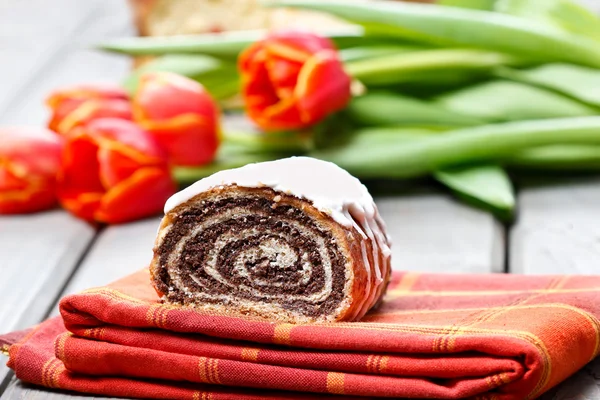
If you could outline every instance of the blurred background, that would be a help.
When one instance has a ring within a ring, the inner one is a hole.
[[[43,104],[50,91],[62,86],[84,82],[117,82],[124,79],[132,68],[148,61],[149,57],[138,57],[132,62],[129,58],[100,51],[95,49],[99,44],[110,40],[134,35],[153,36],[206,33],[234,30],[300,27],[313,28],[345,24],[340,20],[321,13],[266,8],[261,6],[258,0],[129,0],[56,0],[50,5],[46,0],[0,0],[0,45],[2,88],[0,95],[0,125],[29,124],[45,124],[50,112]]]
[[[305,153],[337,162],[367,183],[393,238],[393,269],[452,273],[599,274],[600,249],[600,0],[459,0],[421,1],[423,7],[432,7],[435,23],[424,20],[412,27],[424,34],[415,36],[398,26],[396,18],[378,14],[384,28],[353,43],[334,38],[341,62],[353,81],[347,107],[308,129],[285,136],[266,134],[245,116],[236,61],[239,52],[265,36],[255,31],[302,27],[328,36],[334,29],[345,33],[352,25],[330,14],[286,8],[268,9],[253,0],[0,0],[0,134],[5,127],[24,126],[45,129],[54,110],[46,104],[52,93],[64,94],[77,85],[101,83],[120,86],[128,101],[135,98],[141,74],[148,71],[174,71],[203,84],[223,111],[225,137],[214,162],[194,168],[172,167],[175,180],[184,185],[226,166]],[[165,200],[160,197],[151,211],[115,222],[87,217],[62,198],[38,213],[0,216],[0,326],[5,331],[23,328],[57,312],[55,301],[66,294],[108,283],[147,264]],[[465,14],[463,22],[456,24],[444,9],[432,3],[484,11],[488,14]],[[405,8],[396,14],[406,24],[413,24]],[[241,30],[229,43],[218,34]],[[572,398],[575,386],[561,389],[565,398]],[[0,164],[0,202],[4,191]],[[513,19],[495,26],[487,21]],[[23,187],[27,188],[29,174],[23,173]],[[154,103],[158,105],[175,96],[165,96]],[[143,205],[147,198],[140,194],[136,200]],[[594,385],[594,398],[599,397],[600,389]],[[0,382],[7,370],[0,366]],[[435,164],[425,157],[435,153]],[[0,162],[4,142],[0,135]],[[113,188],[105,184],[103,196]]]

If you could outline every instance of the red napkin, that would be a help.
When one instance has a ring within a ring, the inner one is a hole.
[[[529,277],[513,275],[436,275],[408,273],[395,273],[383,304],[360,322],[327,324],[302,324],[296,325],[205,313],[160,303],[149,283],[148,272],[144,270],[106,287],[89,290],[64,298],[61,303],[62,319],[51,319],[32,330],[10,349],[9,365],[21,380],[44,386],[112,396],[181,399],[319,398],[333,395],[381,397],[511,399],[534,398],[568,377],[596,356],[599,350],[600,277],[568,276]]]

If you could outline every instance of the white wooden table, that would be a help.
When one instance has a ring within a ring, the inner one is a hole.
[[[432,185],[409,190],[399,188],[400,194],[377,196],[377,202],[394,238],[393,266],[397,269],[460,273],[517,273],[528,274],[557,273],[598,274],[600,269],[600,177],[575,180],[566,179],[554,185],[534,186],[523,182],[518,189],[519,211],[517,223],[506,227],[486,213],[470,208],[452,199],[449,194]],[[130,67],[129,59],[94,51],[93,45],[103,40],[134,34],[126,0],[0,0],[0,125],[43,125],[48,116],[42,102],[49,91],[63,85],[94,81],[117,82],[126,75]],[[96,229],[58,209],[38,214],[0,218],[0,333],[27,327],[56,312],[56,302],[62,295],[106,283],[146,265],[150,261],[152,242],[161,216],[130,224]],[[544,399],[600,399],[600,361],[596,361],[547,395]],[[0,400],[27,399],[74,399],[83,397],[39,389],[18,383],[3,363],[0,369]]]

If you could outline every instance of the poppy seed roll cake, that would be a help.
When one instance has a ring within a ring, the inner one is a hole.
[[[236,169],[222,171],[199,181],[168,199],[155,244],[153,261],[150,268],[153,285],[164,301],[218,313],[243,314],[291,323],[349,321],[360,319],[379,302],[385,291],[390,275],[390,241],[372,198],[360,181],[334,164],[307,157],[294,157],[276,161],[252,164]]]

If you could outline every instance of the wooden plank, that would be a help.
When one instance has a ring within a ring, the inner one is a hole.
[[[153,244],[160,221],[159,216],[128,224],[111,226],[102,231],[82,263],[73,276],[68,285],[61,294],[61,296],[88,288],[103,285],[142,268],[148,265],[151,259]],[[45,399],[49,400],[68,399],[89,399],[89,397],[60,393],[25,385],[13,378],[7,388],[1,399]],[[57,315],[59,311],[56,304],[51,315]]]
[[[14,379],[4,393],[0,398],[2,400],[68,400],[108,400],[106,399],[120,400],[116,398],[110,398],[102,396],[84,395],[80,395],[48,389],[41,390],[34,386],[23,383]]]
[[[549,182],[535,186],[530,184],[521,189],[518,196],[519,208],[519,219],[510,232],[510,261],[509,265],[511,273],[537,274],[599,274],[598,262],[600,255],[600,201],[600,177]]]
[[[36,214],[15,216],[4,216],[0,218],[0,268],[3,272],[0,282],[0,292],[3,306],[0,310],[0,325],[3,331],[24,328],[38,321],[59,292],[63,287],[61,283],[71,272],[73,267],[95,234],[95,230],[89,225],[60,210],[55,210]]]
[[[159,216],[127,224],[111,226],[106,228],[98,237],[90,251],[63,292],[61,296],[77,292],[85,289],[104,285],[145,267],[149,265],[152,257],[152,249],[160,221]],[[58,316],[58,310],[55,305],[52,314]]]
[[[59,293],[95,234],[95,230],[89,225],[72,217],[62,210],[56,210],[32,215],[0,217],[0,268],[2,272],[0,282],[0,296],[2,303],[0,310],[0,332],[7,332],[24,328],[43,319]],[[0,366],[0,384],[4,379],[8,371],[3,362]]]
[[[50,91],[60,86],[102,80],[116,82],[127,74],[130,63],[127,58],[101,53],[90,49],[97,43],[110,37],[117,37],[132,34],[131,16],[126,2],[118,0],[56,0],[50,8],[45,0],[22,0],[2,5],[0,16],[0,45],[3,61],[0,65],[0,82],[3,89],[0,95],[0,125],[44,125],[48,114],[43,101]],[[0,309],[0,330],[9,331],[35,323],[44,317],[75,267],[80,255],[96,233],[90,226],[69,216],[61,210],[49,213],[31,216],[0,219],[0,254],[10,254],[9,258],[0,261],[3,266],[3,281],[0,286],[3,303],[12,305]],[[0,369],[0,383],[4,380],[7,370],[3,365]],[[10,267],[4,275],[4,263]],[[18,244],[17,250],[10,249]]]
[[[9,15],[19,21],[28,20],[28,24],[23,24],[25,30],[32,29],[32,35],[44,33],[31,26],[37,21],[42,26],[53,28],[60,26],[63,19],[78,18],[85,22],[86,29],[77,36],[76,49],[63,49],[62,56],[56,58],[57,62],[47,69],[42,80],[30,75],[31,82],[35,84],[7,108],[5,115],[0,121],[4,125],[23,123],[30,124],[43,124],[47,118],[47,112],[44,108],[43,99],[50,90],[61,85],[85,82],[98,76],[117,80],[126,74],[128,67],[128,60],[88,50],[88,47],[107,37],[122,36],[130,31],[130,16],[126,3],[114,0],[106,2],[101,10],[95,9],[99,2],[89,1],[84,9],[81,5],[87,2],[74,1],[77,5],[66,14],[64,10],[56,15],[54,7],[34,7],[37,0],[30,0],[17,3],[23,7],[15,7]],[[58,211],[50,215],[57,220],[53,230],[68,232],[84,224]],[[34,217],[21,217],[33,222],[27,233],[31,235],[35,233],[35,221]],[[39,9],[51,9],[46,19]],[[86,19],[89,13],[94,14],[94,22],[90,23]],[[68,33],[72,32],[67,29],[62,37],[63,41],[69,39]],[[40,235],[49,234],[49,231],[40,231]],[[9,225],[3,224],[0,231]],[[27,20],[32,14],[34,19]],[[10,80],[5,76],[4,82]],[[83,50],[78,49],[83,45]],[[46,304],[46,308],[51,304]]]
[[[445,194],[432,192],[427,193],[389,197],[376,197],[376,202],[392,238],[392,264],[394,269],[433,272],[446,272],[477,273],[504,272],[504,227],[489,214],[463,204]]]
[[[376,202],[393,241],[392,250],[393,269],[435,272],[452,272],[475,273],[504,272],[504,262],[505,243],[504,227],[488,213],[470,207],[458,201],[449,195],[427,188],[416,188],[424,193],[406,193],[403,182],[387,188],[385,182],[381,185],[377,182],[368,182],[371,190],[375,193]],[[250,131],[255,128],[244,114],[232,113],[224,121],[225,126],[232,131]],[[376,195],[382,192],[394,191],[394,195]]]
[[[600,254],[600,227],[597,222],[600,215],[600,206],[597,201],[600,194],[600,178],[589,179],[585,178],[557,185],[550,184],[546,186],[525,186],[518,194],[520,213],[518,222],[510,231],[509,269],[510,273],[541,274],[599,274],[598,261]],[[600,358],[596,358],[576,374],[541,397],[542,400],[600,400]],[[600,13],[600,4],[595,0],[583,0],[580,2],[595,11]]]
[[[465,272],[486,272],[500,270],[503,263],[499,250],[502,246],[502,230],[499,224],[485,213],[470,208],[454,201],[449,196],[432,193],[411,196],[378,198],[377,202],[392,234],[395,238],[394,255],[396,259],[393,266],[402,268],[410,264],[412,270],[444,271],[452,268],[456,271]],[[159,222],[158,217],[126,225],[108,227],[99,237],[86,258],[63,293],[71,293],[90,287],[102,285],[144,266],[150,260],[152,245]],[[59,395],[42,390],[24,387],[15,380],[10,385],[2,399],[38,399],[79,398],[71,395]],[[432,250],[428,246],[441,249],[432,258]],[[450,237],[458,237],[462,239],[448,242]],[[425,247],[421,243],[428,243]],[[57,313],[56,307],[53,313]]]
[[[441,272],[445,271],[482,273],[487,272],[501,272],[503,267],[503,227],[486,213],[459,203],[448,196],[436,193],[408,196],[384,197],[375,199],[394,241],[393,248],[394,269],[405,269]],[[112,226],[103,231],[63,294],[71,293],[87,288],[104,284],[143,267],[150,261],[153,242],[160,221],[157,217],[124,225]]]
[[[523,182],[518,195],[519,209],[519,219],[510,232],[509,269],[511,273],[536,274],[599,274],[598,262],[600,255],[600,225],[598,221],[600,217],[600,177],[580,177],[549,180],[545,179],[536,183],[529,179]],[[596,359],[572,377],[542,397],[545,400],[565,400],[569,399],[600,400],[600,360]]]
[[[502,227],[485,213],[470,208],[454,201],[448,196],[434,193],[409,196],[377,198],[377,203],[395,241],[395,267],[403,267],[410,264],[413,270],[443,271],[450,268],[462,272],[487,272],[501,269],[503,263],[500,250],[502,247]],[[151,257],[151,249],[159,222],[159,218],[151,218],[146,220],[124,225],[109,227],[101,233],[84,261],[75,274],[63,294],[72,293],[86,288],[104,284],[136,270],[147,264]],[[28,386],[13,379],[1,400],[18,399],[45,399],[49,400],[68,399],[78,400],[86,397],[49,391]],[[461,240],[448,240],[459,235]],[[430,250],[440,248],[439,252]]]
[[[0,47],[2,55],[2,63],[0,63],[0,77],[2,77],[2,90],[0,94],[0,110],[5,110],[15,99],[28,92],[35,83],[32,77],[44,75],[48,68],[56,59],[58,53],[67,47],[73,38],[78,38],[80,34],[97,14],[97,9],[101,6],[102,0],[53,0],[51,7],[46,0],[20,0],[3,3],[0,15]]]
[[[597,358],[582,369],[566,381],[552,389],[541,397],[540,400],[600,400],[600,358]]]
[[[0,115],[0,119],[3,125],[44,125],[49,115],[44,102],[49,93],[63,86],[81,83],[100,82],[107,82],[116,84],[127,75],[131,65],[130,58],[94,50],[93,47],[107,38],[129,36],[134,32],[129,21],[131,17],[126,2],[111,0],[104,3],[105,7],[95,12],[93,22],[88,22],[85,29],[76,37],[74,41],[57,56],[52,64],[45,67],[44,72],[39,78],[32,79],[35,84],[29,85],[27,91],[13,100]]]

